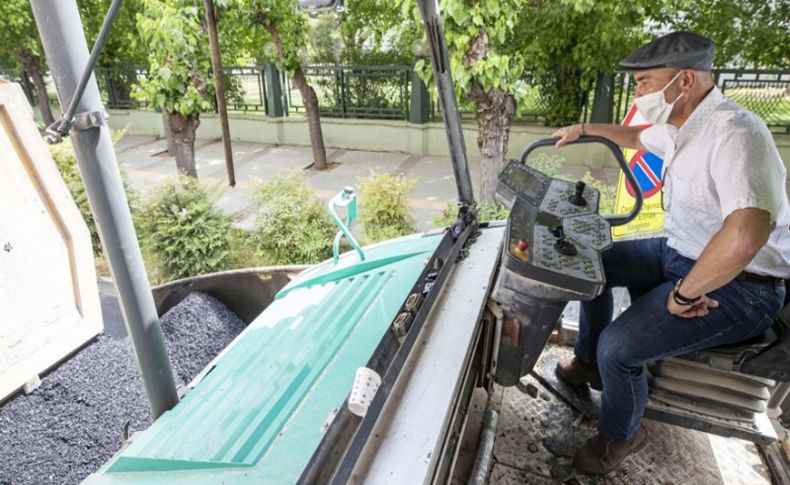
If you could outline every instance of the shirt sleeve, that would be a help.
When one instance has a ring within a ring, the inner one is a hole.
[[[784,197],[786,174],[783,163],[771,137],[766,130],[754,129],[744,129],[731,132],[715,152],[710,168],[711,174],[720,202],[722,220],[734,211],[746,208],[758,208],[770,213],[772,223],[775,221]]]
[[[671,139],[667,133],[665,126],[659,125],[653,125],[640,132],[640,140],[645,147],[652,153],[663,159],[665,158],[667,145],[671,143]]]

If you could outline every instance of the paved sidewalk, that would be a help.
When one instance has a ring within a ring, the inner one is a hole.
[[[233,142],[234,161],[237,184],[235,188],[228,187],[222,142],[213,140],[197,140],[195,144],[197,172],[200,179],[215,184],[222,193],[217,204],[225,213],[233,216],[238,227],[250,229],[254,223],[253,195],[259,183],[273,179],[276,175],[291,172],[303,172],[319,199],[326,201],[347,185],[358,186],[358,178],[380,173],[387,173],[415,178],[416,184],[407,201],[420,231],[433,229],[432,219],[441,213],[448,204],[455,204],[457,197],[450,157],[419,156],[397,152],[372,152],[336,149],[327,149],[327,157],[333,166],[327,171],[304,170],[312,162],[311,149],[305,146],[278,146],[240,142]],[[127,134],[116,146],[119,162],[133,188],[143,194],[175,174],[175,162],[173,157],[160,154],[166,150],[166,140]],[[480,169],[480,159],[473,156],[470,160],[470,170],[474,186],[477,191]],[[562,168],[564,172],[580,177],[587,171],[585,167],[569,165]],[[597,174],[616,181],[616,173]]]

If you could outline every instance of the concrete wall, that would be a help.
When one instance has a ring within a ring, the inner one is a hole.
[[[396,151],[426,156],[448,156],[448,149],[443,123],[414,124],[396,120],[370,120],[323,118],[322,125],[326,147],[372,151]],[[297,117],[281,118],[269,118],[262,114],[231,114],[229,120],[233,140],[280,145],[310,145],[306,119]],[[126,127],[129,134],[159,137],[164,137],[163,119],[160,113],[135,110],[125,111],[113,109],[110,113],[110,126],[117,129]],[[571,163],[583,164],[593,169],[605,166],[616,166],[614,158],[601,145],[586,145],[564,149],[561,154]],[[549,137],[554,130],[550,128],[518,125],[511,128],[508,158],[518,158],[522,150],[530,143],[541,138]],[[213,114],[202,114],[197,136],[202,139],[219,139],[221,135],[218,117]],[[476,140],[477,132],[475,124],[466,124],[464,133],[468,154],[472,157],[479,157]],[[790,135],[774,135],[775,140],[786,165],[790,165]]]

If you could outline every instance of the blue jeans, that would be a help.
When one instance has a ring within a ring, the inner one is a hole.
[[[576,356],[590,365],[597,365],[603,381],[601,415],[598,427],[600,434],[611,440],[629,440],[637,433],[644,410],[648,394],[645,363],[701,349],[734,343],[757,335],[767,329],[781,310],[785,291],[783,286],[735,280],[708,295],[719,302],[719,307],[711,308],[707,316],[688,319],[674,316],[667,311],[668,297],[677,280],[687,275],[695,261],[680,255],[666,244],[666,238],[651,239],[619,242],[602,255],[607,285],[602,295],[581,305],[580,332],[575,349]],[[639,296],[624,313],[612,322],[613,308],[612,287],[627,287],[633,298]]]

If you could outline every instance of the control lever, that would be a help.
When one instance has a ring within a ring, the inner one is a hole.
[[[561,225],[558,225],[551,229],[553,235],[555,239],[555,249],[561,254],[567,256],[573,256],[577,254],[577,250],[575,246],[572,242],[568,240]]]
[[[636,218],[640,211],[643,203],[643,196],[641,188],[627,161],[625,159],[622,151],[616,144],[605,138],[594,136],[583,136],[567,144],[599,143],[605,145],[611,152],[614,156],[618,164],[623,171],[626,179],[635,190],[635,200],[634,205],[631,210],[627,215],[612,215],[603,217],[609,222],[611,226],[618,226],[626,224]],[[558,138],[546,138],[534,142],[524,149],[520,159],[521,163],[525,163],[529,154],[536,149],[542,147],[553,147],[556,143]]]
[[[575,193],[569,198],[569,202],[576,206],[587,206],[587,201],[583,198],[583,193],[586,187],[585,182],[581,181],[577,181],[575,187]]]

